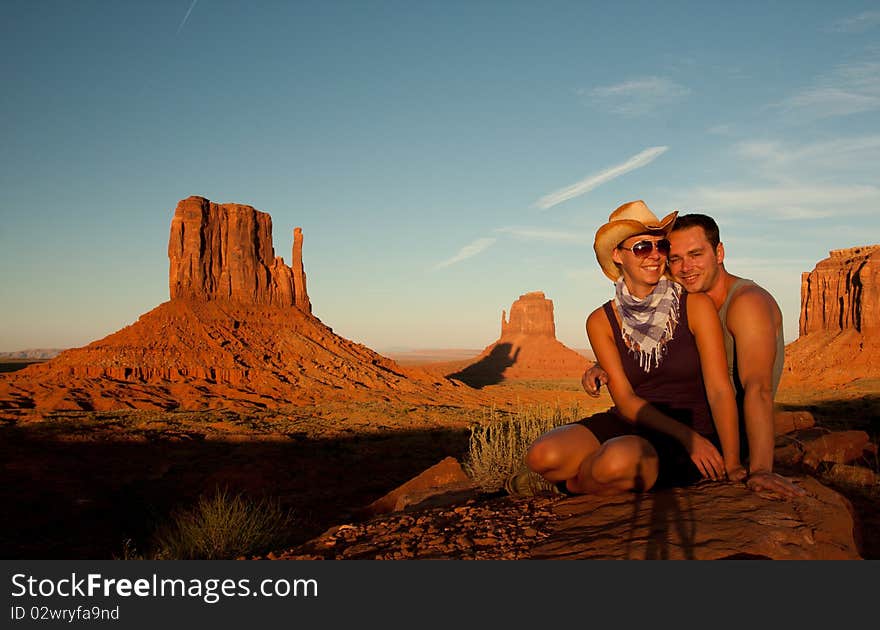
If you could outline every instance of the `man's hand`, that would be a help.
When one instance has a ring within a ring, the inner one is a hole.
[[[768,494],[772,496],[778,496],[790,498],[805,496],[807,494],[805,490],[795,484],[790,480],[780,475],[769,471],[758,471],[749,474],[746,483],[748,488],[762,496]]]
[[[586,393],[592,397],[597,398],[600,394],[601,386],[608,383],[608,374],[602,369],[598,363],[594,363],[594,365],[586,370],[582,377],[581,383]]]

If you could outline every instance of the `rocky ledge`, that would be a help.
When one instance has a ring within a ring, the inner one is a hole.
[[[806,496],[790,499],[750,491],[744,483],[706,482],[695,486],[608,497],[580,496],[550,496],[516,497],[480,492],[452,457],[442,461],[365,508],[363,522],[340,524],[302,545],[268,557],[275,559],[854,559],[861,559],[858,541],[862,536],[848,499],[815,479],[820,474],[873,487],[879,483],[875,472],[861,465],[877,452],[864,431],[830,431],[815,426],[811,413],[777,412],[776,464],[806,490]]]

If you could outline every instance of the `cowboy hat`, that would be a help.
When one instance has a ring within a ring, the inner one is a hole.
[[[642,234],[658,234],[667,235],[671,230],[679,211],[672,212],[659,220],[641,199],[621,205],[610,214],[608,222],[601,226],[597,231],[594,242],[594,249],[599,264],[606,276],[615,281],[620,277],[620,268],[612,261],[612,252],[620,243],[632,236]]]

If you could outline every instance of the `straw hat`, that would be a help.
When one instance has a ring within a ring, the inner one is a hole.
[[[679,211],[672,212],[659,220],[642,200],[636,200],[622,205],[612,212],[607,223],[601,226],[596,233],[594,244],[594,249],[599,264],[606,276],[615,281],[620,277],[620,268],[612,261],[612,252],[620,243],[632,236],[640,234],[650,234],[669,235]]]

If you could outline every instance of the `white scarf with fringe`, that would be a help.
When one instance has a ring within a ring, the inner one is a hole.
[[[640,367],[647,373],[653,368],[658,367],[666,354],[666,344],[671,340],[680,315],[680,304],[681,286],[674,282],[663,277],[649,295],[641,299],[631,295],[622,277],[617,280],[614,302],[620,315],[623,339],[630,352],[637,356]]]

